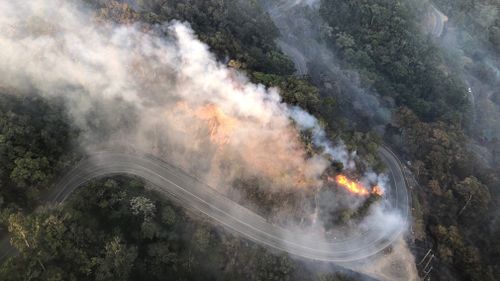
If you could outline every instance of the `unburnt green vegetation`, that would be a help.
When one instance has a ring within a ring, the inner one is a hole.
[[[426,237],[422,242],[438,253],[434,268],[433,279],[446,280],[496,280],[500,274],[498,266],[499,248],[491,245],[491,241],[498,241],[498,223],[491,224],[498,211],[495,206],[499,198],[499,180],[497,171],[480,164],[473,152],[467,148],[471,139],[467,134],[468,119],[470,119],[470,106],[465,93],[467,87],[460,79],[460,69],[449,63],[449,57],[437,45],[431,37],[422,32],[420,24],[427,8],[410,1],[364,1],[324,0],[321,6],[321,15],[329,28],[325,38],[336,52],[346,67],[358,70],[365,84],[379,92],[382,96],[392,98],[396,101],[393,122],[386,127],[386,139],[412,163],[411,168],[422,187],[415,194],[422,205],[426,227]],[[474,1],[461,1],[445,4],[452,15],[459,14],[465,15],[465,5],[477,7]],[[495,40],[493,21],[488,34],[481,33],[490,40]],[[471,31],[478,27],[471,26]],[[467,20],[459,20],[465,24]],[[447,1],[437,1],[443,4]]]
[[[32,212],[41,202],[43,196],[60,174],[78,160],[78,132],[70,123],[62,101],[23,94],[2,92],[0,96],[0,207],[3,232],[8,230],[20,255],[10,259],[0,267],[0,280],[323,280],[352,280],[342,275],[318,275],[304,265],[283,254],[275,253],[228,233],[198,214],[187,213],[175,204],[145,191],[142,182],[136,179],[117,177],[93,182],[85,186],[64,205]],[[407,1],[323,0],[319,11],[326,25],[324,39],[338,57],[343,68],[352,69],[360,74],[363,86],[395,101],[392,122],[386,126],[384,141],[390,144],[407,160],[420,185],[414,192],[425,227],[422,243],[433,249],[437,257],[433,263],[432,280],[497,280],[500,275],[500,220],[496,219],[500,193],[498,171],[482,166],[468,149],[467,131],[469,108],[465,85],[431,38],[419,29],[419,17],[425,10]],[[306,78],[295,77],[293,64],[273,42],[280,35],[270,18],[256,1],[237,0],[137,1],[137,9],[114,1],[84,0],[99,20],[130,24],[138,21],[151,25],[177,20],[189,22],[199,38],[209,45],[220,61],[247,73],[252,81],[281,89],[281,96],[286,103],[303,107],[319,118],[332,138],[340,137],[365,160],[361,165],[369,164],[382,171],[383,165],[377,160],[376,152],[384,137],[371,132],[359,132],[334,113],[338,106],[334,98],[323,98],[320,94],[322,85],[314,85]],[[465,25],[471,16],[464,11],[476,1],[444,1],[437,1],[446,12]],[[495,46],[499,45],[498,19],[488,22],[487,31],[477,26],[467,26]],[[260,188],[252,196],[261,200]]]
[[[271,252],[253,243],[233,235],[198,213],[187,213],[174,203],[146,191],[141,180],[119,177],[94,181],[84,186],[63,205],[42,207],[34,211],[37,206],[44,205],[43,198],[57,179],[83,155],[78,146],[79,132],[73,128],[62,100],[41,98],[34,93],[6,93],[0,95],[0,203],[3,232],[9,232],[11,242],[20,254],[10,258],[0,266],[0,280],[9,280],[330,280],[352,280],[341,274],[321,274],[281,253]],[[294,70],[293,63],[273,44],[279,33],[268,16],[255,1],[151,1],[138,2],[137,10],[115,1],[85,1],[88,6],[95,11],[96,21],[110,21],[120,24],[141,23],[146,27],[174,20],[189,22],[199,38],[208,44],[219,60],[248,73],[254,81],[282,88],[283,99],[291,104],[303,106],[314,112],[320,102],[316,88],[306,81],[292,76]]]

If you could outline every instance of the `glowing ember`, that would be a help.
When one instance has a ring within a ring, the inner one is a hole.
[[[383,196],[384,192],[382,188],[381,187],[377,185],[378,186],[373,187],[372,192],[372,194],[375,194],[379,196]]]
[[[195,113],[197,117],[207,122],[210,132],[210,139],[215,143],[219,145],[223,145],[228,143],[230,139],[230,135],[233,129],[236,127],[237,123],[236,119],[234,119],[225,114],[220,108],[213,104],[209,104],[198,109]]]
[[[218,168],[225,169],[226,163],[235,163],[231,161],[243,161],[244,165],[234,165],[234,169],[238,170],[244,167],[249,173],[264,175],[273,181],[277,185],[297,188],[302,187],[316,186],[321,184],[320,180],[316,177],[324,164],[322,159],[305,159],[305,153],[299,139],[299,134],[291,125],[275,130],[268,128],[263,129],[262,124],[256,124],[256,119],[239,116],[238,113],[225,109],[213,103],[206,103],[201,105],[184,102],[177,102],[175,106],[164,113],[168,120],[180,120],[178,123],[173,121],[173,128],[178,131],[181,138],[190,138],[192,150],[201,151],[205,149],[207,139],[216,149],[210,152],[215,153],[210,157],[214,163],[212,173],[222,173]],[[254,132],[259,135],[253,137]]]
[[[220,150],[225,145],[229,143],[231,135],[233,131],[237,126],[238,120],[227,115],[222,109],[217,106],[213,104],[209,104],[199,107],[195,109],[190,108],[186,102],[180,102],[176,104],[175,110],[182,112],[201,120],[205,123],[209,131],[210,140],[215,144],[219,146]]]

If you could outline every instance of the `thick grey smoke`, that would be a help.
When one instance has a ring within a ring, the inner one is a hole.
[[[36,93],[46,96],[57,96],[65,99],[74,122],[82,131],[82,145],[90,151],[112,146],[123,146],[158,155],[176,163],[214,186],[227,186],[235,179],[242,176],[255,176],[267,180],[273,188],[309,188],[323,186],[321,177],[333,160],[340,161],[349,169],[354,169],[355,154],[347,150],[343,144],[332,145],[316,119],[298,107],[290,107],[282,102],[277,89],[267,89],[263,86],[250,83],[244,75],[218,62],[206,46],[198,40],[187,24],[175,21],[161,26],[117,25],[96,21],[91,12],[71,1],[52,0],[38,1],[20,1],[0,0],[0,90],[19,94]],[[375,205],[361,224],[359,232],[375,228],[384,236],[383,230],[404,225],[404,218],[397,213],[389,213],[382,202]],[[300,137],[300,130],[312,131],[314,145],[323,148],[323,152],[311,156],[306,153]],[[385,185],[386,179],[370,173],[365,180]]]
[[[58,1],[29,1],[21,3],[1,1],[2,14],[1,28],[6,31],[0,39],[0,69],[3,79],[2,87],[37,91],[45,95],[60,95],[67,99],[70,111],[78,126],[89,134],[83,141],[86,147],[93,147],[96,131],[93,114],[99,114],[108,123],[107,132],[109,142],[125,140],[143,150],[167,155],[190,168],[211,169],[206,173],[212,173],[225,162],[238,164],[242,169],[258,175],[265,175],[281,184],[294,184],[300,176],[309,181],[316,181],[329,163],[321,155],[306,158],[300,139],[289,118],[287,106],[282,103],[277,90],[249,83],[246,77],[218,63],[205,45],[198,41],[189,27],[177,22],[156,28],[169,34],[167,40],[154,35],[155,31],[143,32],[140,26],[116,26],[92,22],[91,16],[74,8],[74,4]],[[200,163],[200,159],[209,159],[216,162]],[[195,162],[197,167],[188,166]]]
[[[319,10],[320,1],[303,1],[286,0],[276,1],[260,0],[281,32],[281,36],[277,42],[283,52],[293,59],[298,75],[312,74],[317,75],[318,71],[328,79],[323,79],[321,87],[326,89],[323,94],[327,95],[336,87],[343,90],[345,96],[334,96],[339,102],[353,106],[343,114],[348,116],[352,114],[367,118],[372,121],[374,126],[382,129],[391,119],[391,110],[394,106],[394,101],[384,100],[374,91],[363,89],[359,80],[359,76],[353,71],[347,71],[341,68],[333,52],[321,39],[329,31],[319,15]],[[366,265],[345,264],[346,267],[366,272],[383,280],[414,280],[418,279],[412,255],[408,250],[406,244],[403,242],[390,257],[379,257],[376,261],[376,265],[389,264],[388,266],[384,266],[385,274],[380,274],[380,267],[377,271],[371,262]],[[400,214],[383,202],[371,209],[371,213],[356,228],[355,232],[347,231],[328,230],[331,237],[355,237],[356,231],[360,232],[370,230],[384,234],[401,227],[402,219]],[[318,125],[315,119],[302,111],[292,112],[291,117],[303,128],[312,130],[315,143],[320,146],[325,138],[322,130],[317,130]],[[327,192],[320,195],[322,199],[318,204],[322,210],[333,211],[337,212],[345,207],[344,203],[351,206],[359,206],[363,203],[347,199],[337,200]],[[368,172],[363,183],[377,182],[382,186],[387,186],[388,177]],[[394,259],[404,258],[406,271],[394,270]],[[352,155],[340,155],[340,159],[352,159]],[[347,168],[351,168],[353,163],[346,161],[342,161]],[[318,212],[314,212],[313,218],[318,218]]]

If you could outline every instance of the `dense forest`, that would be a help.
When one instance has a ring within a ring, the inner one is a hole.
[[[83,187],[79,193],[69,202],[61,207],[43,210],[35,215],[27,216],[17,213],[9,216],[8,222],[15,246],[20,251],[20,255],[4,264],[0,276],[5,280],[192,280],[350,280],[339,275],[324,275],[317,277],[304,266],[294,261],[285,255],[271,252],[261,247],[230,234],[205,219],[202,214],[187,214],[180,208],[158,199],[158,195],[145,192],[142,181],[126,178],[115,178],[97,181]]]
[[[398,106],[395,115],[395,121],[387,126],[386,137],[412,162],[411,169],[418,179],[422,188],[416,195],[422,205],[428,242],[438,252],[439,273],[432,275],[442,280],[458,279],[469,280],[495,280],[498,275],[498,242],[490,245],[490,241],[498,241],[498,225],[489,225],[498,211],[494,208],[499,198],[499,183],[498,172],[480,164],[473,152],[467,149],[467,143],[472,139],[467,136],[468,121],[470,114],[464,83],[460,81],[460,70],[448,67],[446,54],[440,50],[432,38],[419,31],[420,17],[425,9],[411,9],[415,5],[410,1],[322,1],[321,14],[333,31],[325,36],[347,66],[358,69],[363,78],[382,95],[394,98]],[[470,1],[461,1],[469,5],[475,5]]]
[[[340,137],[370,165],[379,170],[384,169],[376,155],[377,148],[382,142],[394,148],[407,161],[420,186],[413,192],[416,221],[422,221],[422,233],[413,246],[423,245],[435,252],[433,280],[497,280],[500,275],[500,226],[497,207],[500,197],[499,171],[483,165],[468,148],[470,107],[465,83],[461,79],[460,70],[450,66],[450,59],[432,38],[421,32],[419,17],[426,7],[408,1],[325,0],[320,3],[320,14],[327,27],[322,39],[335,52],[343,68],[355,70],[360,74],[363,86],[394,102],[393,119],[385,128],[384,136],[334,120],[332,113],[338,109],[335,99],[322,97],[323,85],[315,85],[311,77],[296,77],[292,61],[283,54],[274,42],[281,35],[269,16],[256,0],[242,0],[136,1],[134,5],[102,0],[84,0],[85,4],[94,9],[97,20],[122,24],[142,23],[151,26],[172,20],[187,21],[202,41],[208,44],[219,60],[246,73],[253,82],[281,89],[280,95],[287,104],[300,106],[319,118],[332,138]],[[44,203],[44,197],[59,176],[86,154],[76,140],[80,133],[70,122],[62,100],[41,98],[35,94],[20,96],[0,93],[0,228],[3,235],[10,233],[12,243],[20,253],[0,266],[0,280],[317,280],[326,281],[361,279],[354,273],[325,273],[281,253],[273,252],[230,233],[198,213],[188,213],[175,204],[146,189],[145,183],[133,178],[115,177],[94,181],[83,187],[64,205],[36,208]],[[479,23],[469,24],[473,15],[464,12],[477,1],[436,1],[439,5],[495,49],[500,43],[500,20],[489,21],[486,29]],[[421,251],[415,251],[417,259],[422,258]]]
[[[460,126],[464,121],[464,115],[468,106],[464,84],[455,76],[442,71],[444,61],[441,54],[436,50],[436,46],[429,41],[430,39],[420,32],[416,23],[417,17],[422,11],[417,10],[407,1],[356,1],[352,2],[340,1],[323,1],[321,8],[321,14],[330,27],[332,32],[327,35],[330,42],[338,51],[340,58],[344,59],[349,66],[358,70],[367,84],[372,85],[381,95],[394,98],[398,106],[407,106],[421,119],[428,122],[437,121],[446,121]]]
[[[499,9],[500,7],[498,1],[485,0],[457,1],[439,0],[434,3],[450,16],[451,20],[456,23],[458,28],[462,29],[467,32],[476,39],[480,39],[481,43],[486,43],[490,48],[496,52],[500,52],[500,20],[498,16]],[[471,44],[474,40],[470,40]]]
[[[8,259],[0,268],[0,280],[264,280],[355,280],[340,273],[314,272],[311,267],[291,259],[287,255],[268,251],[262,247],[228,233],[200,214],[187,213],[166,199],[160,200],[156,194],[146,192],[141,180],[119,177],[95,181],[84,187],[67,203],[62,206],[35,208],[44,203],[44,196],[60,175],[85,154],[77,142],[80,132],[71,125],[62,100],[46,100],[34,94],[26,96],[0,95],[0,126],[1,180],[0,199],[2,232],[11,234],[11,242],[19,252],[18,256]],[[156,4],[153,0],[142,3],[136,12],[131,6],[114,1],[86,1],[95,11],[97,20],[126,24],[137,22],[152,25],[176,19],[189,22],[201,40],[208,44],[221,61],[226,61],[229,66],[250,72],[255,82],[281,87],[283,100],[314,111],[320,102],[315,87],[305,80],[292,76],[294,69],[293,64],[272,41],[280,35],[268,16],[254,1],[169,1]]]
[[[24,98],[2,94],[0,98],[0,120],[1,128],[0,139],[1,163],[0,182],[2,186],[0,197],[2,212],[2,222],[5,222],[6,217],[9,213],[21,210],[31,210],[36,206],[43,194],[54,181],[61,171],[70,166],[75,161],[76,155],[72,141],[78,133],[67,121],[67,117],[60,101],[56,100],[46,100],[32,95]]]

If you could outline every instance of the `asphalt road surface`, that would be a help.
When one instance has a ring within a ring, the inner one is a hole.
[[[363,259],[379,252],[391,244],[406,229],[406,225],[402,225],[383,234],[379,231],[367,229],[360,235],[342,240],[328,240],[322,237],[296,230],[289,230],[270,223],[260,216],[218,193],[212,188],[206,185],[172,165],[154,157],[110,152],[102,152],[91,156],[81,162],[72,170],[65,175],[56,187],[48,200],[51,203],[62,203],[78,188],[90,180],[115,175],[131,175],[139,177],[147,181],[154,190],[185,207],[201,212],[231,230],[249,239],[266,246],[290,253],[295,256],[309,259],[336,262],[345,262]],[[409,201],[405,180],[399,162],[391,152],[386,149],[381,148],[380,155],[387,165],[391,188],[386,194],[386,199],[390,205],[399,210],[406,222],[408,221]],[[3,260],[16,252],[5,238],[0,245],[0,260]]]
[[[433,5],[431,5],[430,18],[431,22],[432,21],[430,33],[436,37],[440,37],[442,34],[444,30],[446,22],[448,21],[448,17],[440,11]]]
[[[285,42],[281,40],[278,40],[277,43],[280,48],[283,52],[286,55],[291,58],[295,65],[296,69],[296,74],[301,76],[309,74],[308,73],[307,62],[305,57],[304,56],[299,50]]]

